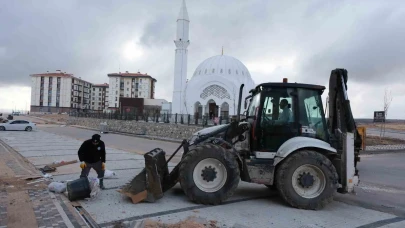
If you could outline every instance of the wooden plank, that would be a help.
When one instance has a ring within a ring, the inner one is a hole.
[[[147,198],[147,190],[141,192],[137,194],[135,194],[135,195],[128,192],[124,192],[124,191],[120,189],[116,191],[118,192],[127,196],[127,197],[131,198],[133,204],[135,204],[140,202]]]
[[[57,164],[50,164],[47,166],[52,167],[56,167],[54,168],[67,165],[76,163],[79,161],[75,160],[73,160],[71,161],[65,162]]]

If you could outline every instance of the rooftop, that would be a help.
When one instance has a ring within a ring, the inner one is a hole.
[[[108,83],[105,83],[101,84],[94,84],[93,87],[107,87],[110,85]]]
[[[87,83],[91,84],[93,84],[89,82],[80,78],[81,77],[76,77],[72,74],[71,74],[58,70],[56,70],[60,72],[51,72],[47,71],[46,73],[30,74],[31,77],[43,77],[41,76],[50,77],[66,77],[73,78],[79,80],[80,80]]]
[[[110,73],[109,72],[108,77],[114,76],[127,77],[141,77],[150,78],[156,81],[156,79],[146,73],[144,74],[139,72],[135,73],[132,73],[127,71],[125,72],[114,73]]]
[[[73,74],[71,74],[64,72],[48,72],[44,73],[34,74],[29,75],[34,77],[37,76],[49,76],[64,77],[74,77]]]

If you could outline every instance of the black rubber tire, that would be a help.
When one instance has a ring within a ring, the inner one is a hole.
[[[28,126],[29,127],[26,127],[25,131],[32,131],[32,127]]]
[[[231,152],[219,146],[211,144],[203,144],[194,148],[187,153],[181,163],[179,173],[180,171],[180,184],[184,192],[189,199],[199,204],[212,205],[220,204],[232,196],[238,185],[240,180],[240,172],[237,161]],[[211,193],[202,191],[195,185],[193,177],[193,172],[196,165],[202,160],[207,158],[214,158],[220,161],[227,168],[227,179],[223,187],[217,191]]]
[[[276,176],[277,181],[276,184],[278,190],[283,199],[293,207],[301,209],[319,210],[332,201],[338,187],[338,175],[335,168],[330,160],[326,157],[318,152],[307,150],[303,150],[295,153],[283,161],[277,169]],[[325,189],[323,191],[320,195],[314,198],[310,199],[302,197],[296,193],[292,185],[292,175],[297,168],[305,164],[310,164],[319,168],[324,174],[326,181]]]
[[[0,126],[0,131],[5,131],[7,129],[3,126]]]

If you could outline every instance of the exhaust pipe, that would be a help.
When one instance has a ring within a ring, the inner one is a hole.
[[[237,122],[240,122],[240,114],[241,108],[242,96],[244,84],[241,84],[239,92],[238,108],[237,109]]]

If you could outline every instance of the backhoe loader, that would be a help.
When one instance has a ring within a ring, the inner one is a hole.
[[[196,203],[214,205],[220,204],[232,196],[240,181],[265,185],[270,188],[275,188],[286,202],[293,207],[304,209],[321,209],[332,200],[336,192],[343,193],[353,192],[359,181],[357,166],[362,143],[353,118],[347,92],[347,69],[336,69],[331,72],[329,83],[329,98],[328,102],[329,118],[326,118],[321,96],[325,90],[324,86],[307,84],[289,83],[286,78],[281,82],[273,82],[260,84],[250,91],[250,95],[244,99],[245,112],[241,116],[242,92],[244,85],[240,86],[237,114],[230,123],[207,128],[195,133],[191,138],[184,140],[167,161],[163,149],[157,148],[145,154],[145,169],[119,190],[123,194],[130,196],[134,204],[142,201],[153,202],[163,197],[164,193],[178,183],[188,198]],[[168,162],[183,148],[182,160],[169,173]]]

